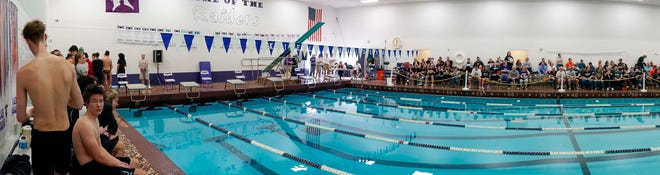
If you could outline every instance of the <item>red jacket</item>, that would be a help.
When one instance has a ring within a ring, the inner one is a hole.
[[[87,58],[86,61],[88,65],[88,75],[90,76],[94,76],[94,73],[92,64],[89,58]]]

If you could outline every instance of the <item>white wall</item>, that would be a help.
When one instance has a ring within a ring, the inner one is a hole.
[[[504,57],[508,49],[524,49],[529,50],[531,61],[536,62],[542,57],[556,61],[556,51],[563,51],[565,62],[568,57],[583,58],[587,61],[594,61],[599,58],[607,59],[622,58],[631,65],[643,53],[658,64],[660,49],[660,7],[619,3],[588,1],[442,1],[440,2],[424,2],[338,9],[337,13],[344,35],[343,39],[350,45],[366,47],[383,47],[382,40],[391,40],[397,35],[404,41],[404,49],[429,49],[433,57],[444,56],[452,56],[459,50],[469,57],[494,58],[498,56]]]
[[[173,36],[172,43],[178,43],[164,52],[164,62],[160,67],[162,72],[199,72],[198,61],[212,61],[212,70],[235,70],[240,63],[240,58],[269,57],[266,40],[262,42],[261,54],[257,55],[252,39],[248,41],[246,54],[242,53],[237,37],[232,40],[230,52],[226,54],[222,45],[222,39],[216,37],[211,53],[207,52],[204,42],[203,35],[212,35],[216,32],[238,32],[251,34],[260,33],[302,34],[307,31],[308,4],[302,2],[289,0],[263,0],[264,8],[245,7],[241,5],[229,5],[222,3],[213,3],[188,0],[140,0],[140,14],[105,13],[105,1],[97,0],[50,0],[48,23],[50,37],[49,44],[49,49],[59,49],[65,51],[73,44],[84,47],[86,52],[92,53],[110,50],[112,58],[116,61],[118,52],[124,53],[127,57],[128,66],[127,73],[137,73],[137,66],[140,53],[147,53],[147,59],[151,59],[151,50],[164,50],[163,45],[145,45],[117,43],[115,39],[117,25],[179,29],[200,30],[202,36],[196,36],[193,42],[193,47],[189,53],[184,45],[180,45],[184,38],[180,35]],[[248,15],[250,19],[259,19],[251,24],[246,25],[233,23],[205,22],[193,16],[193,8],[200,8],[209,12],[216,11],[221,14],[223,10],[233,11],[234,15]],[[323,29],[324,45],[339,43],[334,37],[337,26],[332,8],[324,7],[324,19],[329,19]],[[277,56],[282,51],[281,44],[277,43],[273,56]],[[155,65],[150,64],[150,72],[156,72]]]

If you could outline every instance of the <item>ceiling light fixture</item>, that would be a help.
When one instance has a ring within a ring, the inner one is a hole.
[[[359,2],[364,3],[376,3],[380,1],[376,0],[362,0]]]

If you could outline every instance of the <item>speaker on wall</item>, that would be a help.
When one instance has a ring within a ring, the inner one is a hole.
[[[153,50],[153,62],[157,63],[161,63],[162,61],[162,50]]]

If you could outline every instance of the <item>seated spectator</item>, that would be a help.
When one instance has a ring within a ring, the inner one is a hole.
[[[88,109],[86,113],[78,119],[73,129],[73,149],[75,154],[73,163],[74,165],[71,174],[111,174],[115,175],[136,174],[147,174],[143,170],[135,169],[135,165],[130,165],[131,163],[135,164],[137,162],[129,160],[131,158],[117,158],[108,153],[103,147],[100,141],[99,123],[97,118],[104,108],[102,108],[104,101],[104,90],[102,87],[95,85],[90,85],[84,91],[83,99]]]
[[[575,64],[572,60],[572,58],[568,58],[568,63],[567,61],[565,67],[575,67]]]
[[[118,103],[119,97],[118,92],[114,90],[107,91],[107,96],[104,103],[103,110],[98,117],[99,123],[105,132],[101,134],[101,142],[104,148],[115,157],[125,156],[123,142],[119,142],[119,138],[117,134],[118,126],[116,119],[119,115],[116,110]]]
[[[520,72],[518,71],[518,67],[513,67],[513,69],[508,72],[508,74],[509,82],[513,85],[511,86],[516,86],[516,89],[519,89],[519,87],[517,87],[517,83],[520,78]]]

